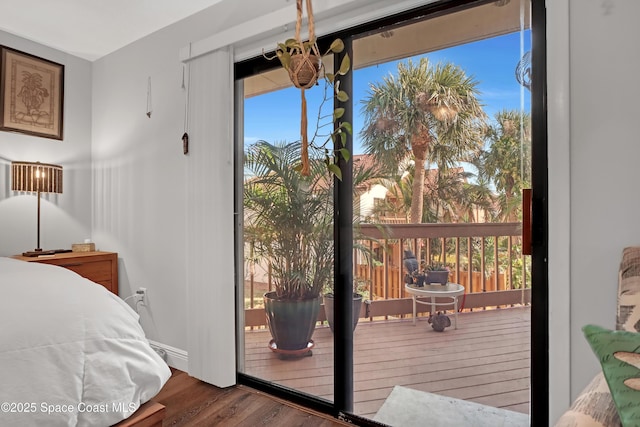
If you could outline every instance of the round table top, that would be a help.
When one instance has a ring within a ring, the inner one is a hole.
[[[405,284],[405,289],[408,293],[412,295],[433,296],[458,296],[463,294],[465,290],[463,286],[459,284],[455,283],[448,283],[445,285],[440,285],[426,284],[421,287],[416,286],[411,284]]]

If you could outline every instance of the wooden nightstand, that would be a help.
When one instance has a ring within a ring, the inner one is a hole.
[[[75,272],[86,278],[102,285],[114,294],[118,295],[118,262],[117,253],[96,251],[94,252],[77,252],[59,253],[51,256],[35,257],[26,257],[19,255],[13,256],[13,258],[29,262],[35,262],[56,265],[66,268]]]

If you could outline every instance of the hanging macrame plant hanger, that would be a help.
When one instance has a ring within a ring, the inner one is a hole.
[[[305,0],[306,4],[308,19],[308,41],[304,42],[301,38],[301,31],[303,16],[303,9],[302,0],[296,0],[297,9],[296,30],[295,38],[300,47],[300,53],[292,55],[288,70],[290,78],[294,85],[301,90],[301,158],[302,164],[301,175],[308,176],[310,172],[308,149],[307,124],[307,107],[306,103],[305,90],[315,85],[319,77],[321,68],[321,57],[315,39],[313,14],[311,0]]]
[[[312,7],[312,0],[306,0],[307,13],[308,17],[308,42],[301,39],[301,30],[303,19],[303,7],[302,0],[296,0],[297,12],[295,40],[299,47],[300,52],[291,56],[291,61],[288,70],[290,79],[297,88],[303,89],[307,89],[315,85],[319,77],[321,65],[321,57],[316,43],[314,31],[314,23]]]

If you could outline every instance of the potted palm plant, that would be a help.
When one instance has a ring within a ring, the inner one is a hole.
[[[275,144],[259,141],[248,149],[245,159],[245,166],[248,177],[244,185],[245,236],[255,242],[255,251],[269,267],[273,280],[274,290],[265,294],[264,298],[267,321],[272,337],[269,347],[280,354],[301,356],[309,353],[313,345],[312,337],[320,308],[322,290],[333,278],[333,210],[330,183],[327,179],[326,168],[322,160],[312,158],[310,164],[310,174],[306,176],[299,174],[292,166],[300,156],[300,142]]]
[[[302,91],[300,142],[275,144],[260,141],[249,148],[245,158],[245,168],[249,177],[244,187],[245,235],[255,243],[255,251],[267,263],[274,282],[274,291],[264,294],[265,311],[272,339],[269,345],[272,350],[284,355],[300,356],[310,354],[313,343],[312,338],[320,306],[322,289],[333,280],[333,202],[331,181],[334,175],[341,180],[341,171],[335,161],[338,155],[348,162],[350,154],[345,147],[347,136],[351,131],[351,124],[341,120],[345,110],[335,106],[329,120],[334,128],[325,136],[316,130],[311,140],[307,140],[307,114],[305,90],[312,87],[321,76],[325,83],[323,104],[330,99],[344,102],[349,99],[348,94],[340,88],[339,76],[344,76],[351,69],[349,56],[344,54],[336,74],[324,71],[313,29],[311,0],[306,1],[309,20],[309,38],[304,42],[300,36],[302,17],[302,0],[297,0],[296,38],[279,44],[274,56],[268,59],[278,58],[293,82]],[[344,44],[338,38],[331,45],[325,54],[343,52]],[[309,81],[300,79],[307,70],[311,76]],[[325,126],[320,124],[322,112],[318,112],[318,128]],[[316,143],[316,137],[325,139]],[[329,142],[335,143],[330,150]]]
[[[272,144],[260,141],[249,147],[245,157],[246,178],[244,187],[245,239],[254,242],[255,253],[270,270],[275,290],[264,295],[266,316],[272,339],[269,345],[274,352],[289,356],[300,356],[309,354],[313,345],[312,337],[320,308],[323,291],[333,290],[334,245],[333,238],[333,198],[332,175],[327,172],[325,161],[321,156],[311,157],[310,162],[310,175],[302,175],[292,167],[300,158],[301,142]],[[354,191],[358,192],[364,183],[380,178],[380,168],[373,166],[359,166],[354,167]],[[356,295],[357,306],[354,310],[359,315],[362,295]],[[366,246],[355,244],[356,248],[366,255],[368,250]]]

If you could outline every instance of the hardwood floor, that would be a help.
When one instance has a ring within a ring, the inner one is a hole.
[[[241,385],[222,389],[200,381],[179,370],[173,370],[172,376],[157,396],[152,399],[166,406],[166,416],[163,423],[164,427],[173,426],[177,427],[188,426],[279,426],[293,426],[326,427],[352,425],[332,418],[328,415],[316,413]]]

